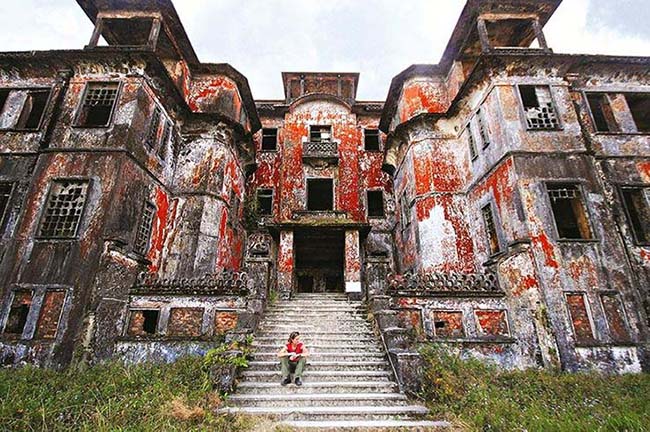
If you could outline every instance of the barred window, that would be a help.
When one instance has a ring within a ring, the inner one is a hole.
[[[475,160],[478,156],[475,137],[474,138],[474,133],[471,121],[467,127],[467,131],[471,161]]]
[[[84,98],[77,118],[76,125],[84,127],[104,127],[109,126],[118,93],[119,83],[89,83],[86,87]]]
[[[66,180],[58,180],[53,182],[44,214],[43,214],[39,233],[39,237],[46,238],[72,238],[76,236],[81,219],[85,203],[88,186],[88,181]]]
[[[549,86],[544,86],[522,85],[519,90],[523,104],[528,129],[533,130],[555,129],[559,128],[559,121],[553,105],[550,88]]]
[[[487,148],[490,144],[490,140],[489,133],[487,125],[487,120],[485,117],[485,113],[484,109],[481,109],[478,114],[477,119],[478,117],[478,122],[479,130],[483,144],[483,148]]]
[[[262,133],[262,151],[272,151],[276,150],[277,146],[277,142],[278,128],[263,128]]]
[[[556,225],[559,238],[564,239],[590,239],[592,235],[579,186],[571,183],[557,183],[553,184],[547,184],[547,188]]]
[[[486,231],[488,236],[488,243],[491,256],[492,255],[500,251],[500,246],[497,232],[494,220],[492,208],[490,203],[482,208],[482,214],[485,226]]]
[[[3,225],[5,216],[7,212],[14,185],[12,182],[0,182],[0,229]]]
[[[147,252],[151,235],[155,213],[156,209],[154,205],[148,202],[146,202],[143,208],[134,244],[134,249],[136,253],[143,255]]]
[[[156,144],[158,133],[161,115],[162,113],[160,107],[156,105],[152,114],[147,135],[145,142],[146,146],[150,149],[154,148]]]

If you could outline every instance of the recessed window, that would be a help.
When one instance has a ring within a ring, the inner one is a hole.
[[[85,203],[88,185],[87,181],[65,180],[53,181],[45,210],[42,217],[39,233],[39,237],[44,238],[74,238],[77,234]]]
[[[495,224],[493,215],[492,206],[489,204],[482,208],[482,215],[486,231],[488,238],[488,242],[490,253],[490,255],[494,255],[500,251],[500,246],[497,231]]]
[[[156,105],[152,114],[150,121],[148,130],[147,135],[145,139],[145,144],[149,149],[153,149],[156,146],[159,128],[162,111],[160,107]]]
[[[587,95],[587,99],[594,123],[597,132],[618,132],[620,129],[616,121],[610,104],[609,97],[605,94],[598,94],[592,93]]]
[[[262,216],[268,216],[272,215],[273,203],[273,189],[257,189],[257,204],[258,214]]]
[[[433,331],[435,337],[442,338],[463,338],[465,335],[462,316],[462,311],[433,311],[431,315],[433,323]]]
[[[113,111],[117,98],[119,83],[88,83],[85,92],[83,100],[77,118],[76,125],[83,127],[105,127],[110,124]]]
[[[60,319],[63,308],[65,297],[65,291],[46,291],[40,311],[35,333],[35,338],[40,339],[54,339],[57,333]]]
[[[18,121],[16,125],[16,129],[35,130],[39,129],[49,98],[50,92],[49,90],[30,90],[27,93],[24,105]]]
[[[333,210],[333,179],[307,179],[307,210],[314,211],[329,211]]]
[[[157,327],[160,314],[160,310],[132,310],[131,312],[127,334],[130,336],[146,336],[155,335],[157,332]]]
[[[519,90],[523,105],[528,129],[533,130],[556,129],[560,126],[554,107],[549,86],[520,85]]]
[[[480,109],[478,115],[477,114],[480,135],[483,142],[482,146],[484,149],[490,145],[490,139],[485,111],[484,109]]]
[[[30,291],[14,291],[13,298],[10,308],[8,317],[5,325],[4,332],[6,334],[19,336],[23,333],[31,306],[33,293]]]
[[[615,292],[601,294],[601,299],[611,337],[614,342],[624,343],[630,341],[628,327],[623,306],[619,294]]]
[[[173,127],[171,121],[167,120],[164,122],[163,129],[160,144],[159,143],[158,155],[160,159],[164,160],[166,159],[169,142],[172,133]]]
[[[13,191],[14,183],[10,182],[0,182],[0,228],[2,228],[4,221],[4,219],[7,213],[9,206],[10,199]]]
[[[635,123],[638,132],[646,133],[650,133],[650,93],[646,94],[627,94],[625,95],[627,102],[629,108]]]
[[[0,89],[0,116],[4,110],[5,104],[7,100],[10,93],[10,89]]]
[[[400,198],[401,216],[402,227],[404,228],[411,224],[411,211],[409,199],[405,191]]]
[[[155,213],[156,208],[153,204],[146,202],[143,207],[142,213],[134,244],[134,248],[135,252],[141,255],[145,255],[148,251]]]
[[[384,217],[384,206],[383,191],[379,190],[368,190],[367,193],[368,213],[368,217],[372,217],[379,218]]]
[[[478,153],[477,149],[476,142],[474,135],[474,132],[471,121],[467,127],[466,132],[467,132],[470,155],[472,161],[474,160],[478,157]]]
[[[579,186],[572,183],[555,183],[551,184],[547,184],[547,188],[558,234],[560,239],[591,239],[592,237],[588,219]]]
[[[576,293],[574,294],[567,294],[566,297],[567,304],[574,331],[576,342],[580,344],[593,343],[595,340],[590,319],[585,301],[585,296],[581,293]]]
[[[366,151],[380,151],[379,130],[377,129],[365,129],[364,134],[364,145]]]
[[[475,313],[478,324],[479,332],[481,335],[489,337],[506,337],[510,336],[509,327],[508,325],[507,314],[505,310],[476,310]]]
[[[628,221],[631,228],[636,244],[646,244],[650,243],[650,207],[647,200],[645,188],[633,188],[623,187],[621,191]]]
[[[172,308],[170,311],[167,333],[169,336],[184,337],[197,337],[201,335],[204,310],[203,308],[189,308],[183,307],[181,308]]]
[[[278,128],[262,128],[262,151],[275,151],[277,148]]]
[[[310,131],[310,142],[330,142],[332,138],[331,126],[311,126]]]

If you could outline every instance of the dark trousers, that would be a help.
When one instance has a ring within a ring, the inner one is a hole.
[[[289,361],[289,356],[281,357],[281,368],[283,377],[289,377],[292,372],[296,378],[301,378],[306,362],[306,358],[302,357],[297,362],[293,362]]]

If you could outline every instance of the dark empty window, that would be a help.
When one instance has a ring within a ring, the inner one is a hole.
[[[35,130],[40,127],[41,121],[46,108],[50,93],[49,90],[29,90],[27,94],[18,122],[16,125],[16,129],[31,129]]]
[[[151,149],[155,147],[157,140],[160,121],[162,112],[159,106],[156,105],[152,114],[147,135],[145,139],[145,143],[148,148]]]
[[[631,113],[636,125],[638,132],[650,133],[650,93],[646,94],[628,94],[625,96]]]
[[[553,104],[549,86],[543,86],[521,85],[519,89],[524,109],[528,129],[536,130],[541,129],[555,129],[559,127],[559,122]]]
[[[277,144],[278,128],[263,128],[262,133],[262,151],[273,151],[277,149]]]
[[[169,142],[171,135],[173,126],[170,120],[166,120],[163,126],[163,130],[161,140],[158,151],[158,155],[162,160],[166,159]]]
[[[621,188],[621,193],[630,227],[631,227],[636,243],[642,244],[646,244],[650,243],[650,208],[646,196],[646,189],[642,188]]]
[[[4,330],[4,334],[18,335],[22,335],[27,319],[32,302],[32,291],[15,291],[14,294],[6,324]]]
[[[264,216],[268,216],[272,215],[273,199],[273,189],[257,189],[257,204],[258,214]]]
[[[11,196],[13,189],[13,183],[9,182],[0,182],[0,229],[3,225],[4,219],[8,209]]]
[[[579,186],[576,184],[564,183],[562,184],[548,184],[547,188],[555,221],[558,233],[560,239],[591,239],[591,232],[587,216]]]
[[[134,244],[134,250],[139,254],[143,255],[147,252],[151,235],[156,208],[152,203],[146,202],[143,208]]]
[[[10,90],[8,89],[0,89],[0,114],[2,114],[6,102],[10,93]]]
[[[155,335],[157,332],[157,327],[160,313],[159,310],[132,310],[131,312],[129,324],[127,332],[129,336],[142,336]]]
[[[372,191],[367,191],[368,213],[368,217],[384,217],[384,212],[383,191],[379,190]]]
[[[478,154],[476,145],[476,141],[474,137],[474,133],[473,128],[471,122],[467,127],[467,133],[470,153],[471,159],[474,160],[478,157]]]
[[[364,142],[365,150],[370,151],[380,151],[379,130],[377,129],[365,129],[364,134]]]
[[[588,94],[587,99],[594,122],[595,127],[598,132],[614,132],[619,131],[619,128],[614,117],[609,100],[606,94]]]
[[[483,144],[483,148],[488,147],[490,143],[490,139],[485,111],[481,109],[478,114],[478,122],[479,130]]]
[[[482,208],[482,215],[486,231],[488,238],[488,243],[491,256],[492,255],[500,251],[500,246],[497,231],[495,224],[494,219],[492,208],[490,203]]]
[[[118,83],[88,83],[86,89],[80,110],[77,118],[76,125],[84,127],[107,127],[110,123],[117,96],[119,85]]]
[[[307,209],[313,211],[322,211],[333,210],[333,179],[308,179],[307,182]]]
[[[53,181],[45,210],[42,217],[39,236],[45,238],[72,238],[76,236],[84,208],[87,191],[88,183],[84,181],[68,180]]]
[[[327,142],[331,141],[332,136],[331,135],[331,126],[312,126],[310,129],[310,142]]]

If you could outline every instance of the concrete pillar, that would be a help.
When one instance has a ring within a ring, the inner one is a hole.
[[[290,298],[293,288],[293,281],[294,265],[295,261],[294,256],[294,235],[293,231],[280,231],[280,237],[278,255],[277,285],[280,298],[285,299]]]
[[[345,290],[348,295],[360,296],[361,292],[361,262],[360,249],[359,230],[350,230],[345,232],[345,267],[344,271],[345,281]]]

